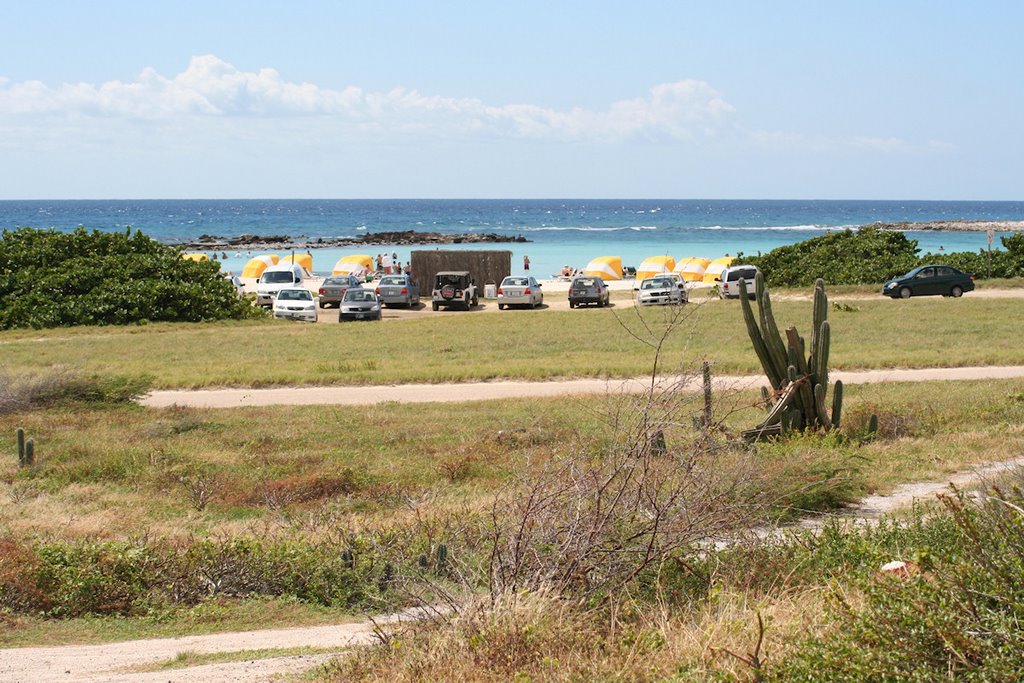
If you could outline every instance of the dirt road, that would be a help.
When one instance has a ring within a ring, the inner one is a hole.
[[[264,389],[170,390],[152,392],[140,402],[147,407],[168,407],[174,405],[194,407],[221,408],[278,405],[363,405],[390,402],[412,403],[447,402],[615,393],[638,393],[650,388],[650,377],[623,379],[577,379],[537,382],[515,381],[473,382],[450,384],[411,384],[380,386],[344,386],[288,387]],[[895,369],[856,371],[836,371],[829,374],[832,380],[840,379],[846,384],[1018,378],[1024,378],[1024,365],[934,369]],[[715,379],[716,387],[745,388],[765,383],[763,376],[720,376]],[[699,379],[680,380],[683,391],[699,390]],[[674,378],[664,378],[661,382],[672,382]]]

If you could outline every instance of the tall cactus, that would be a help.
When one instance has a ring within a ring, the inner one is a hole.
[[[829,383],[828,369],[831,335],[824,281],[819,278],[815,284],[810,342],[806,345],[794,326],[786,328],[784,340],[776,324],[763,274],[757,273],[754,284],[755,299],[759,308],[756,315],[748,299],[747,283],[741,279],[739,284],[741,305],[749,337],[774,393],[765,420],[758,426],[744,432],[744,436],[753,440],[794,430],[822,429],[829,430],[838,428],[841,415],[843,394],[841,381],[835,382],[830,415],[826,401]]]

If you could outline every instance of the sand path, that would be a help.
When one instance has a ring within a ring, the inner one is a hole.
[[[503,381],[435,384],[401,384],[393,385],[286,387],[263,389],[166,390],[153,392],[142,399],[141,404],[150,407],[182,406],[216,408],[281,405],[364,405],[388,402],[410,403],[449,402],[617,393],[639,393],[650,388],[650,378],[635,377],[623,379],[573,379],[553,381]],[[988,366],[979,367],[837,371],[829,373],[832,380],[840,379],[846,384],[1024,378],[1024,366]],[[765,382],[762,375],[744,376],[716,376],[715,381],[717,388],[744,388],[757,386]],[[663,384],[678,381],[682,391],[697,391],[700,387],[699,379],[661,378]]]

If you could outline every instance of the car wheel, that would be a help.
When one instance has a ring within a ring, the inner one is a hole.
[[[570,309],[575,308],[576,304],[572,301],[570,299],[569,303],[569,307]]]
[[[503,305],[505,304],[498,303],[497,306],[498,310],[503,310],[505,306]]]
[[[900,298],[906,299],[911,297],[912,293],[911,288],[904,286],[899,289],[899,294]]]
[[[963,295],[964,291],[962,287],[958,285],[956,285],[951,289],[950,294],[951,296],[959,298]]]
[[[438,311],[439,306],[438,305],[436,302],[432,302],[432,310],[434,311]]]
[[[476,295],[474,295],[472,299],[472,306],[474,307],[478,306],[478,299]]]

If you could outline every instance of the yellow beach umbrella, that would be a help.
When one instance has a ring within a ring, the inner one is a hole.
[[[600,256],[591,260],[584,269],[584,274],[593,277],[601,277],[604,281],[621,280],[623,277],[621,258],[617,256]]]
[[[647,257],[637,269],[636,279],[640,280],[671,272],[675,266],[675,261],[673,257],[665,255]]]
[[[197,253],[183,253],[181,258],[200,262],[209,260],[208,255],[204,253],[199,252]]]
[[[732,257],[727,256],[712,261],[705,271],[703,278],[703,282],[711,284],[715,283],[720,277],[725,268],[731,265],[736,260]]]
[[[674,270],[682,276],[685,281],[694,281],[698,282],[702,281],[707,268],[711,263],[711,259],[696,257],[689,257],[676,264]]]
[[[333,269],[332,275],[355,274],[361,274],[365,272],[371,272],[374,268],[374,259],[369,255],[359,254],[347,255],[338,260]]]
[[[248,278],[259,278],[267,268],[278,263],[279,259],[276,254],[267,254],[254,257],[247,262],[242,271],[241,277]]]
[[[302,267],[308,272],[312,272],[312,255],[308,254],[293,254],[284,257],[281,261],[281,263],[293,263]]]

